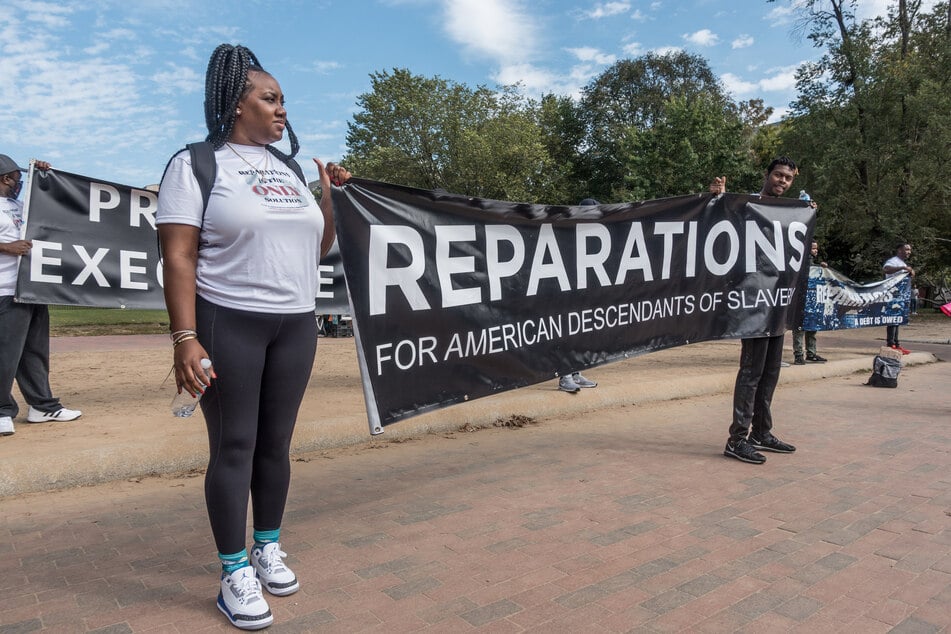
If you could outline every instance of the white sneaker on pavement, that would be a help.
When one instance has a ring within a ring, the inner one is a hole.
[[[54,412],[44,412],[36,409],[32,406],[30,406],[27,418],[27,422],[32,423],[51,422],[67,422],[80,418],[83,412],[76,410],[72,410],[62,407]]]
[[[264,544],[263,548],[253,548],[250,559],[264,589],[275,596],[285,596],[297,592],[300,586],[295,574],[284,564],[283,559],[287,554],[282,551],[278,542]]]
[[[0,436],[6,436],[14,434],[15,430],[13,422],[11,417],[7,416],[2,416],[0,419]]]
[[[572,380],[581,388],[592,388],[597,387],[598,383],[594,381],[588,379],[579,373],[577,372],[572,375]]]
[[[251,630],[263,629],[273,623],[273,617],[268,604],[261,591],[261,585],[256,576],[254,568],[249,565],[241,568],[230,574],[223,574],[221,579],[217,605],[219,609],[236,628]]]
[[[570,393],[576,393],[580,391],[580,387],[573,379],[571,375],[565,375],[561,377],[560,376],[558,389]]]

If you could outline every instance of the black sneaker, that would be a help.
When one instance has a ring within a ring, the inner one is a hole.
[[[756,451],[753,446],[744,439],[734,441],[728,441],[724,450],[724,455],[745,462],[755,464],[761,464],[766,461],[766,457]]]
[[[803,357],[801,356],[796,356],[794,362],[795,365],[805,365],[805,361]]]
[[[808,355],[805,360],[812,363],[824,363],[828,360],[824,358],[817,354],[815,355]]]
[[[787,443],[783,442],[770,433],[768,431],[763,437],[759,439],[754,436],[750,436],[749,443],[754,449],[769,451],[779,453],[791,453],[796,451],[796,447]]]

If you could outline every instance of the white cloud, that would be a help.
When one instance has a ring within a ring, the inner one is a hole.
[[[691,34],[683,34],[683,39],[693,44],[700,46],[713,46],[717,44],[719,40],[719,37],[709,29],[702,29]]]
[[[445,0],[445,30],[451,38],[473,53],[486,56],[499,62],[522,61],[529,59],[534,50],[536,38],[536,33],[530,16],[523,14],[519,6],[513,0]]]
[[[192,68],[173,64],[167,64],[167,70],[160,71],[153,74],[151,78],[157,85],[157,92],[164,94],[184,94],[195,93],[204,90],[204,77]]]
[[[753,45],[755,40],[752,36],[746,34],[742,34],[734,39],[731,45],[731,49],[738,49],[745,48],[749,47]]]
[[[658,47],[650,51],[657,55],[662,56],[679,53],[683,51],[682,47],[672,46],[667,46],[663,47]]]
[[[723,73],[720,78],[725,87],[728,92],[737,95],[741,95],[753,93],[759,85],[754,82],[748,82],[731,73]]]
[[[767,120],[767,123],[774,123],[778,122],[784,118],[790,112],[790,108],[784,106],[774,107],[773,112]]]
[[[637,9],[631,15],[631,19],[642,22],[647,20],[647,16],[641,10]]]
[[[639,42],[631,42],[623,46],[622,50],[625,55],[631,57],[636,57],[644,54],[644,50],[642,46]]]
[[[92,46],[83,49],[84,53],[90,56],[96,56],[102,54],[109,49],[110,45],[105,42],[98,42]]]
[[[603,53],[597,49],[592,47],[580,47],[578,48],[567,48],[566,50],[574,55],[578,59],[583,62],[592,62],[596,64],[606,65],[612,63],[617,60],[614,55]]]
[[[795,87],[795,68],[779,71],[772,75],[753,81],[747,81],[731,73],[725,73],[721,75],[721,79],[727,91],[738,96],[756,95],[763,92],[781,92],[792,91]]]
[[[593,19],[599,19],[625,13],[630,10],[631,5],[627,2],[609,2],[596,4],[594,8],[585,13],[586,17]]]
[[[795,89],[795,69],[781,72],[771,77],[764,78],[758,83],[763,91],[783,91]]]
[[[332,71],[342,68],[342,66],[338,61],[316,60],[312,64],[312,69],[319,74],[324,75],[329,73]]]
[[[776,6],[766,14],[764,19],[770,22],[774,25],[785,25],[792,22],[801,3],[797,0],[788,5],[780,5]]]

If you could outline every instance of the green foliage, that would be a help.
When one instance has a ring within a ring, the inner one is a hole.
[[[944,174],[951,165],[951,35],[948,3],[939,4],[928,14],[919,14],[920,2],[908,0],[894,4],[887,16],[856,24],[851,9],[853,3],[837,0],[808,1],[810,38],[828,49],[819,61],[800,69],[797,79],[799,95],[781,137],[791,156],[798,156],[804,171],[799,183],[810,191],[820,206],[817,234],[829,262],[859,280],[881,276],[881,262],[893,252],[895,242],[908,241],[915,247],[914,266],[922,272],[946,270],[951,264],[951,248],[943,239],[951,234],[951,184]]]
[[[344,160],[354,173],[368,178],[428,189],[440,188],[477,197],[536,202],[550,193],[559,176],[546,147],[544,135],[536,120],[537,111],[511,87],[494,92],[484,87],[474,89],[439,78],[423,78],[402,68],[371,75],[373,91],[357,98],[360,109],[349,126],[347,140],[350,152]]]
[[[591,189],[605,200],[621,200],[655,198],[705,190],[713,176],[727,175],[732,191],[744,191],[760,185],[762,165],[760,154],[775,143],[763,135],[764,125],[771,113],[759,99],[735,104],[725,94],[704,58],[681,52],[667,55],[648,54],[635,60],[622,60],[586,86],[582,105],[589,128],[588,153]]]

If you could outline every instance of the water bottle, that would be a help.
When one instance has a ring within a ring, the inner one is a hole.
[[[171,411],[174,417],[184,418],[192,416],[198,404],[201,397],[200,393],[195,396],[193,396],[184,389],[180,393],[176,393],[171,404]],[[204,358],[199,362],[205,373],[207,382],[202,382],[203,389],[207,387],[210,382],[210,378],[208,374],[208,370],[212,365],[210,359]]]
[[[811,201],[811,198],[809,194],[804,190],[800,190],[799,195],[799,199],[805,201]]]

